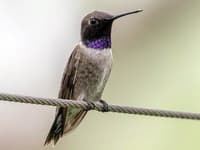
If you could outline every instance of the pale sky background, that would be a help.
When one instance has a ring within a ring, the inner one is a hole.
[[[63,71],[68,58],[74,46],[80,40],[80,23],[82,18],[88,13],[94,10],[101,10],[116,14],[137,9],[145,9],[142,13],[126,17],[119,20],[114,23],[112,33],[114,64],[113,70],[103,96],[109,103],[154,108],[199,112],[200,104],[200,47],[199,43],[200,39],[200,3],[196,0],[187,1],[185,0],[126,0],[122,1],[118,0],[103,0],[99,1],[95,0],[76,1],[66,0],[0,0],[0,92],[45,97],[57,97],[58,92]],[[122,114],[90,112],[78,128],[72,133],[64,137],[54,148],[51,146],[43,147],[43,144],[55,115],[55,107],[4,102],[0,102],[0,149],[7,150],[86,150],[91,149],[100,150],[105,149],[114,150],[166,150],[170,149],[183,150],[199,150],[200,146],[199,142],[200,136],[200,122],[193,121],[147,117]]]

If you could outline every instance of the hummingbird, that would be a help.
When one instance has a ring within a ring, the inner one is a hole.
[[[109,77],[111,70],[113,57],[112,59],[111,40],[111,32],[113,21],[119,18],[124,16],[141,12],[141,9],[133,11],[124,13],[117,15],[112,15],[105,12],[99,11],[94,11],[90,13],[84,17],[81,23],[81,40],[75,47],[71,54],[64,72],[59,93],[58,98],[64,99],[79,100],[84,100],[91,104],[98,101],[102,103],[104,107],[104,111],[107,111],[107,102],[100,100],[105,86]],[[65,108],[61,107],[57,107],[55,119],[51,127],[45,142],[45,145],[50,143],[52,140],[55,145],[62,136],[75,129],[80,123],[87,113],[87,110],[84,110],[76,108],[71,108],[69,107]]]

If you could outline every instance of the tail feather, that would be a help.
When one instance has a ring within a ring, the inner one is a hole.
[[[75,112],[71,113],[69,108],[69,110],[66,108],[59,108],[52,126],[46,139],[44,145],[50,144],[52,140],[53,141],[55,145],[62,136],[67,133],[75,129],[80,123],[87,113],[87,111],[85,111],[77,109],[71,109],[76,111]],[[69,115],[70,114],[72,115]]]
[[[56,144],[60,137],[61,138],[63,136],[64,132],[66,117],[67,109],[65,108],[59,108],[54,121],[47,137],[45,141],[45,144],[43,145],[46,145],[50,143],[52,142],[50,141],[53,141],[55,146],[55,144]]]
[[[80,123],[87,113],[87,111],[86,111],[80,110],[82,111],[77,112],[74,117],[70,119],[65,126],[64,134],[65,134],[75,129]]]

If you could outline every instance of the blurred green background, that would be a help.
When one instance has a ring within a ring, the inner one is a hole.
[[[51,32],[39,32],[39,36],[46,35],[55,37],[53,39],[43,38],[39,40],[42,43],[54,43],[50,52],[44,51],[42,46],[38,45],[42,50],[38,52],[38,56],[42,53],[43,57],[36,61],[43,64],[43,58],[48,57],[45,67],[37,72],[31,80],[29,77],[23,85],[19,84],[26,79],[20,77],[14,88],[10,90],[11,83],[5,82],[1,87],[3,91],[21,94],[49,97],[56,97],[64,66],[71,51],[79,39],[80,21],[86,14],[94,10],[101,10],[115,14],[137,9],[144,9],[144,12],[117,20],[113,25],[112,37],[114,64],[110,78],[103,94],[103,98],[109,102],[114,104],[129,105],[152,108],[167,109],[184,111],[199,112],[200,108],[200,28],[200,1],[172,0],[167,1],[161,0],[121,0],[110,1],[106,0],[64,1],[44,1],[41,6],[39,1],[35,4],[33,12],[39,7],[46,10],[45,14],[51,19],[48,15],[48,11],[58,12],[53,18],[59,18],[58,22],[47,23],[48,27],[51,28]],[[101,150],[119,150],[123,149],[128,150],[166,150],[170,149],[183,150],[191,149],[196,150],[200,150],[200,122],[195,121],[161,118],[150,117],[111,113],[99,113],[95,111],[90,112],[76,130],[63,138],[55,147],[50,146],[46,147],[42,146],[49,129],[53,120],[55,108],[51,108],[44,106],[36,106],[17,104],[16,114],[20,115],[19,119],[22,123],[15,128],[11,128],[8,124],[13,123],[12,115],[8,115],[12,121],[3,120],[6,130],[13,129],[14,134],[5,132],[0,137],[4,142],[2,149],[15,150],[20,150],[24,149],[37,150],[41,149],[48,150],[86,150],[90,149]],[[12,113],[13,109],[0,110],[0,118],[5,116],[5,114]],[[15,107],[8,104],[1,104],[3,108]],[[33,14],[31,17],[36,18],[44,13]],[[37,54],[29,56],[35,58],[30,61],[34,64]],[[22,71],[28,73],[30,67],[25,67]],[[58,23],[57,28],[52,28],[53,23]],[[9,67],[3,71],[9,73]],[[22,131],[16,134],[14,129]],[[20,71],[13,73],[20,76]],[[68,16],[74,15],[68,18],[65,16],[66,12]],[[25,58],[23,62],[30,63]],[[5,81],[1,75],[0,81]],[[45,8],[49,5],[51,5],[50,9]],[[35,81],[35,83],[29,82],[29,80]],[[7,142],[3,136],[7,136]],[[51,71],[47,73],[46,68]],[[19,114],[21,109],[25,110]],[[44,86],[43,89],[39,88],[40,86]],[[61,33],[57,35],[57,31]],[[24,113],[27,115],[22,117]],[[43,73],[42,78],[40,73]],[[26,132],[23,132],[25,127]],[[21,134],[25,136],[18,136]]]

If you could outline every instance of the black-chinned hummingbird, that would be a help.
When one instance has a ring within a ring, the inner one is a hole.
[[[99,11],[95,11],[85,16],[82,21],[81,26],[81,39],[80,43],[76,46],[71,55],[68,61],[68,63],[64,72],[58,97],[62,99],[83,100],[91,101],[92,102],[100,100],[105,86],[110,74],[112,66],[112,61],[111,38],[111,30],[113,21],[123,16],[140,12],[143,10],[138,10],[114,16],[110,14],[103,12]],[[74,129],[78,126],[84,117],[86,115],[87,111],[76,108],[68,108],[58,107],[54,121],[44,144],[48,144],[53,140],[55,145],[59,139],[65,134]]]

